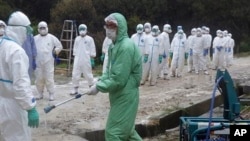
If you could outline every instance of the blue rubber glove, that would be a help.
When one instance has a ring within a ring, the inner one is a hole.
[[[173,52],[169,52],[169,56],[172,60],[173,56]]]
[[[221,46],[219,46],[219,50],[220,52],[223,47]]]
[[[105,57],[105,53],[102,53],[102,54],[100,58],[103,63]]]
[[[35,70],[37,66],[36,67],[36,63],[35,59],[33,59],[32,64],[32,69]]]
[[[56,64],[59,64],[60,62],[60,60],[58,56],[56,56],[55,59]]]
[[[163,56],[164,60],[167,56],[165,52],[164,50]]]
[[[90,59],[92,68],[96,66],[95,65],[94,58],[92,58]]]
[[[193,55],[193,51],[194,50],[190,49],[189,54],[191,57]]]
[[[60,62],[60,58],[54,53],[56,52],[52,52],[52,54],[54,58],[56,64],[59,64]]]
[[[37,128],[39,125],[39,115],[35,107],[27,111],[28,113],[28,126],[33,128]]]
[[[188,58],[188,53],[185,53],[185,60],[189,59]]]
[[[162,59],[164,57],[161,55],[159,55],[158,62],[160,65],[162,63]]]
[[[223,46],[218,46],[216,47],[219,52],[221,51],[222,47]]]
[[[148,59],[148,55],[144,55],[144,59],[143,62],[146,63],[147,63]]]
[[[209,55],[208,54],[208,49],[204,49],[203,52],[203,56]]]

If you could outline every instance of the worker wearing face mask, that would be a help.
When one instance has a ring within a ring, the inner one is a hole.
[[[196,36],[194,38],[191,44],[193,48],[193,63],[196,75],[197,74],[199,74],[200,68],[203,72],[204,70],[204,74],[208,74],[207,68],[204,61],[204,57],[203,53],[204,53],[205,40],[202,35],[202,31],[201,28],[197,28]]]
[[[113,44],[109,49],[109,58],[108,62],[107,71],[103,74],[98,82],[92,86],[88,92],[89,95],[95,95],[100,91],[104,93],[109,93],[110,106],[110,110],[106,124],[105,133],[105,141],[142,141],[141,137],[138,134],[135,129],[135,121],[138,108],[139,100],[139,87],[141,78],[142,68],[141,56],[140,52],[138,48],[132,40],[128,37],[127,30],[127,23],[125,18],[122,14],[118,13],[113,13],[105,18],[105,24],[106,36],[112,40]]]
[[[157,82],[157,80],[159,73],[159,66],[162,62],[163,56],[163,50],[164,50],[160,39],[159,36],[159,28],[156,24],[152,29],[151,36],[148,36],[146,41],[145,44],[145,52],[143,58],[143,63],[145,63],[144,65],[142,78],[141,83],[141,85],[144,85],[146,81],[150,74],[151,73],[150,79],[149,80],[150,86],[155,86]]]
[[[218,69],[223,70],[225,69],[225,49],[226,43],[224,38],[223,37],[223,32],[220,30],[218,30],[217,33],[218,36],[213,40],[213,44],[214,52],[213,61],[214,69]]]
[[[1,112],[0,121],[0,141],[31,141],[31,131],[29,127],[33,127],[34,128],[39,126],[39,115],[36,109],[36,101],[32,91],[30,79],[28,74],[29,62],[28,56],[20,44],[17,43],[17,41],[24,42],[26,38],[26,32],[18,32],[17,28],[11,28],[7,27],[5,23],[0,20],[0,83],[0,114]],[[21,16],[16,19],[22,22],[27,19]]]
[[[133,40],[140,50],[142,56],[144,54],[145,42],[145,37],[146,39],[145,34],[143,31],[143,26],[142,24],[138,24],[136,28],[136,33],[131,36],[132,41]]]
[[[53,35],[48,32],[48,26],[46,22],[45,21],[41,21],[38,25],[38,30],[39,34],[34,37],[37,48],[37,61],[36,59],[37,64],[37,68],[35,72],[36,79],[35,84],[38,92],[38,96],[37,99],[43,99],[44,88],[45,89],[46,88],[49,94],[49,100],[52,101],[54,100],[54,96],[55,92],[54,87],[54,56],[57,56],[63,48],[61,43],[57,37]]]
[[[169,68],[168,57],[169,57],[170,41],[169,34],[172,33],[172,30],[170,25],[169,24],[165,24],[163,27],[163,32],[159,35],[162,41],[163,51],[163,58],[162,62],[159,67],[160,67],[159,69],[160,73],[159,71],[159,76],[163,78],[164,79],[168,79],[167,76]]]
[[[204,27],[204,31],[203,35],[202,35],[205,41],[203,53],[203,57],[204,61],[203,60],[204,64],[202,64],[206,66],[204,67],[210,68],[211,64],[210,51],[211,46],[212,42],[212,37],[210,33],[209,34],[210,30],[208,27]]]
[[[197,30],[196,28],[192,28],[191,31],[191,35],[188,36],[187,41],[188,56],[188,61],[187,59],[188,67],[188,71],[190,74],[193,70],[194,72],[193,61],[193,49],[192,44],[193,40],[196,35]]]
[[[78,93],[79,83],[81,76],[82,73],[85,79],[86,78],[88,82],[88,86],[91,87],[94,83],[94,79],[92,71],[92,66],[90,65],[93,65],[94,58],[96,55],[96,49],[94,40],[91,36],[87,35],[87,27],[85,24],[81,24],[78,28],[79,32],[80,35],[75,38],[74,46],[73,47],[73,51],[74,61],[72,73],[72,79],[73,87],[74,87],[71,93],[71,95],[79,94]]]
[[[151,34],[151,24],[148,22],[146,22],[143,27],[144,28],[144,32],[146,35],[147,36]]]
[[[174,77],[181,77],[182,75],[183,67],[184,69],[185,53],[187,52],[186,39],[184,35],[184,34],[183,30],[179,30],[176,38],[175,36],[171,43],[171,49],[173,52],[173,58],[171,64],[171,76]]]
[[[224,56],[225,60],[224,58],[225,67],[229,67],[229,60],[230,52],[228,51],[231,51],[230,42],[230,37],[228,36],[228,32],[229,31],[225,30],[223,32],[223,37],[225,45],[225,55],[224,53],[225,58]]]

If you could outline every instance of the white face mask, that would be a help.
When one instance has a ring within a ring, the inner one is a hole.
[[[3,36],[5,31],[4,28],[0,28],[0,36]]]
[[[172,30],[170,29],[166,31],[168,33],[172,33]]]
[[[145,32],[148,33],[150,32],[150,28],[145,28]]]
[[[81,36],[85,36],[87,32],[86,30],[80,30],[79,33]]]
[[[107,27],[106,32],[106,36],[112,40],[113,41],[115,41],[117,35],[116,34],[116,30],[112,29],[108,29]]]
[[[43,36],[47,34],[47,33],[46,29],[41,29],[43,30],[39,30],[39,33]]]
[[[198,31],[197,30],[197,35],[198,37],[202,36],[202,32]]]

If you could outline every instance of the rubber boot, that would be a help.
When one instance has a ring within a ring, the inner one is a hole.
[[[39,94],[36,98],[36,100],[40,100],[43,99],[43,93],[39,93]]]
[[[49,94],[49,101],[54,101],[54,94]]]
[[[78,87],[74,87],[71,93],[69,94],[72,95],[77,95],[78,93]]]

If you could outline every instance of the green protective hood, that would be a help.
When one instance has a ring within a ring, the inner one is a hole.
[[[127,23],[125,18],[122,14],[118,13],[112,13],[110,16],[114,17],[117,21],[118,23],[118,34],[116,40],[116,42],[118,42],[124,38],[128,37],[127,30],[128,30],[127,25]]]
[[[136,47],[135,43],[128,37],[127,30],[127,23],[125,17],[119,13],[113,13],[106,17],[112,19],[116,20],[118,28],[116,40],[113,45],[109,47],[108,54],[109,56],[107,68],[108,68],[106,72],[105,72],[97,83],[97,89],[101,91],[102,92],[107,92],[111,93],[111,95],[115,93],[122,93],[127,90],[128,86],[130,90],[130,88],[136,88],[138,85],[141,78],[141,56],[138,47]]]

